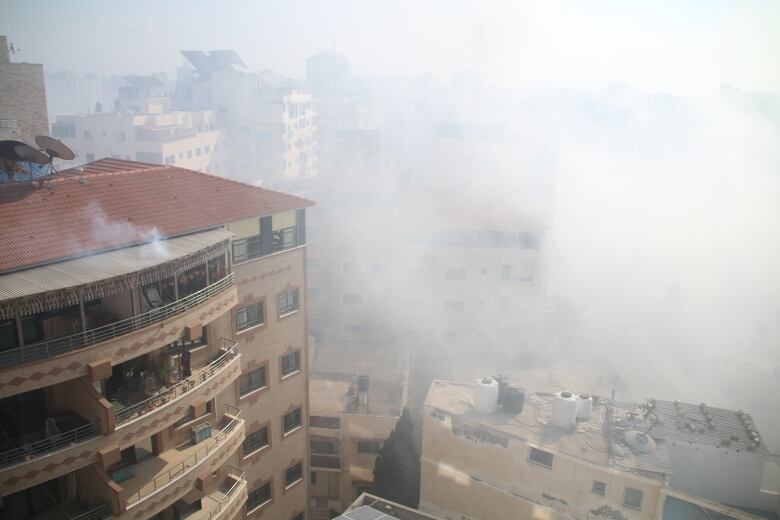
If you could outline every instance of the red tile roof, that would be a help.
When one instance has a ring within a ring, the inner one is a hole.
[[[310,200],[210,175],[172,166],[155,165],[114,159],[103,159],[86,165],[81,169],[71,169],[60,172],[48,181],[0,184],[0,272],[151,240],[155,237],[171,237],[218,226],[230,222],[313,205]]]

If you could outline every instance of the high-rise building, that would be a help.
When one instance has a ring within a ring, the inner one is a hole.
[[[106,159],[59,173],[45,182],[7,182],[0,185],[0,214],[4,224],[0,233],[0,490],[0,516],[9,519],[36,518],[59,519],[85,518],[162,519],[305,518],[308,499],[307,349],[305,325],[305,210],[310,201],[176,167]]]
[[[11,62],[11,49],[5,36],[0,36],[0,94],[0,140],[13,140],[33,143],[36,136],[48,134],[48,119],[46,107],[46,98],[43,69],[41,64]]]
[[[586,394],[537,392],[526,394],[522,388],[511,386],[500,392],[498,382],[488,377],[471,384],[436,380],[431,384],[423,411],[420,509],[447,518],[493,519],[498,518],[603,519],[660,519],[699,518],[752,519],[778,514],[780,483],[777,455],[771,455],[749,414],[696,404],[650,399],[642,403],[623,402]]]

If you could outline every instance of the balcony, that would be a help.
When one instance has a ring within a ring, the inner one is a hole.
[[[201,497],[201,509],[198,511],[186,516],[186,520],[230,520],[234,518],[240,513],[247,498],[247,483],[244,472],[232,467],[231,471],[218,489]]]
[[[339,454],[320,454],[312,453],[310,456],[310,464],[312,470],[332,470],[341,471],[341,459]]]
[[[298,240],[297,227],[287,227],[287,228],[271,231],[271,237],[270,244],[264,245],[260,235],[253,236],[242,239],[233,240],[232,244],[233,252],[233,261],[236,263],[294,248],[304,243]]]
[[[174,503],[193,489],[198,478],[206,479],[228,460],[244,440],[244,423],[240,416],[241,410],[228,406],[219,430],[200,442],[192,443],[165,451],[157,456],[152,456],[122,470],[128,472],[131,476],[120,483],[123,488],[123,495],[126,511],[120,518],[149,518]],[[117,475],[117,470],[112,474]]]
[[[144,400],[120,409],[114,404],[96,402],[94,406],[107,407],[107,413],[113,413],[116,430],[102,436],[96,425],[91,423],[83,424],[55,436],[42,439],[0,453],[0,487],[9,492],[29,486],[38,482],[65,474],[99,461],[98,451],[106,446],[132,444],[168,427],[188,414],[192,405],[210,401],[240,376],[241,368],[238,344],[224,340],[221,352],[214,360],[202,368],[194,369],[192,375]]]
[[[78,333],[0,352],[0,370],[35,362],[34,366],[16,372],[17,376],[0,386],[0,398],[79,377],[88,375],[88,366],[91,362],[108,359],[116,364],[163,347],[175,339],[184,327],[193,323],[205,323],[225,312],[235,304],[237,297],[234,273],[231,273],[218,281],[178,300],[137,315]],[[89,348],[99,345],[99,349]]]

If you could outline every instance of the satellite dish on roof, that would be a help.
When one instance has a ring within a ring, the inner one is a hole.
[[[75,156],[74,152],[66,145],[60,141],[49,136],[40,135],[35,137],[35,141],[38,146],[48,154],[50,158],[59,158],[65,160],[73,160]]]
[[[653,453],[656,449],[656,443],[654,439],[645,433],[634,430],[630,430],[625,433],[625,441],[634,451],[642,453]]]
[[[50,160],[48,156],[42,152],[26,144],[19,144],[14,147],[14,150],[19,157],[21,161],[28,162],[41,165],[48,164]]]
[[[11,140],[4,140],[0,142],[0,158],[9,161],[21,161],[22,159],[18,154],[15,149],[18,145],[25,145],[25,143],[19,141]]]

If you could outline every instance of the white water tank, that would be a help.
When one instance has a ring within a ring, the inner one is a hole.
[[[578,401],[576,397],[570,392],[566,391],[562,391],[555,394],[552,410],[552,424],[557,427],[564,429],[568,429],[575,424],[577,415]]]
[[[586,393],[578,395],[577,410],[577,414],[576,418],[579,420],[587,420],[591,418],[593,409],[593,401],[591,395]]]
[[[479,413],[488,414],[495,412],[497,408],[498,395],[499,389],[498,383],[492,378],[486,377],[477,379],[474,389],[473,404],[474,409]]]

